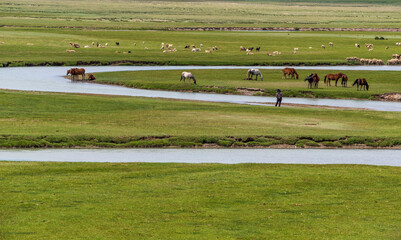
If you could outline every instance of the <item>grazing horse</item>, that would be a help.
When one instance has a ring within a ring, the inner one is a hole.
[[[362,90],[362,86],[365,88],[363,89],[368,91],[369,90],[369,86],[365,78],[358,78],[358,80],[357,78],[353,84],[353,87],[356,83],[357,87],[357,91],[358,90]],[[360,89],[359,88],[360,86]]]
[[[320,80],[320,79],[317,74],[318,73],[313,73],[309,75],[304,81],[308,81],[308,88],[318,88],[318,84]]]
[[[344,74],[343,74],[341,83],[342,87],[347,87],[348,76]]]
[[[71,68],[71,69],[67,71],[67,75],[70,74],[71,74],[72,80],[75,80],[75,76],[80,75],[82,78],[82,80],[85,80],[85,69],[83,68]]]
[[[337,73],[339,74],[327,74],[324,79],[324,83],[326,83],[326,85],[331,86],[331,85],[330,81],[333,80],[337,81],[335,83],[336,88],[337,86],[338,79],[342,78],[343,74],[341,73]],[[326,80],[327,78],[327,82]]]
[[[259,69],[249,69],[247,72],[247,79],[245,80],[252,80],[254,74],[255,76],[256,74],[256,79],[254,80],[257,80],[258,74],[263,82],[263,76]]]
[[[283,77],[281,78],[286,79],[288,74],[290,77],[291,75],[291,79],[293,79],[295,74],[297,80],[299,77],[299,76],[295,69],[293,68],[285,68],[281,71],[283,72]]]
[[[182,72],[180,80],[181,81],[183,80],[185,83],[185,79],[192,79],[195,85],[196,85],[196,80],[193,75],[192,73],[188,72]]]
[[[91,81],[96,79],[94,75],[92,74],[88,74],[88,80],[90,80]]]

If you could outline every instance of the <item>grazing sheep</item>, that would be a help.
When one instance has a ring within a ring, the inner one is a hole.
[[[292,54],[297,54],[297,51],[293,51]]]
[[[205,50],[205,53],[211,53],[211,50]]]
[[[203,47],[203,44],[200,44],[200,47]]]
[[[121,53],[121,51],[115,51],[115,53]]]
[[[355,47],[360,48],[360,45],[357,43],[355,43]]]
[[[77,51],[73,50],[66,50],[67,53],[75,53]]]
[[[242,46],[240,46],[240,51],[246,51],[246,49]]]
[[[92,42],[92,46],[96,45],[94,44],[96,43]]]
[[[294,48],[294,51],[298,51],[298,48]]]
[[[346,61],[351,62],[360,62],[360,59],[356,57],[348,57],[347,56]]]
[[[202,50],[199,48],[194,48],[193,47],[192,52],[198,52]]]
[[[105,46],[108,46],[108,43],[106,43]]]
[[[253,55],[254,53],[250,51],[249,52],[248,50],[247,55]]]
[[[331,42],[329,42],[329,46],[332,47],[333,47],[333,43]]]
[[[219,49],[217,48],[219,47],[215,46],[213,48],[212,46],[212,51],[215,51]]]
[[[386,46],[385,49],[388,50],[389,48],[389,46]]]
[[[321,45],[321,48],[324,49],[325,49],[325,45]]]
[[[90,48],[90,46],[86,45],[85,44],[84,48]]]
[[[309,47],[309,49],[312,49],[312,47]]]
[[[369,48],[368,51],[373,51],[374,49],[373,48]]]
[[[134,46],[136,46],[136,43],[134,43]]]

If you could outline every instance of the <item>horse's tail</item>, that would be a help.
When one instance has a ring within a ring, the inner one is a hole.
[[[326,83],[327,75],[324,77],[324,83]]]
[[[357,85],[358,80],[357,78],[354,83],[352,85],[353,87],[356,83]]]

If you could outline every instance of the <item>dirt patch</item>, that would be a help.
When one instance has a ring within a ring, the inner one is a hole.
[[[376,100],[387,101],[399,101],[397,102],[401,101],[401,93],[383,93],[385,94],[372,95],[374,96]]]
[[[256,93],[265,93],[265,90],[258,88],[237,88],[237,92],[241,94],[242,95],[252,96]]]
[[[297,107],[308,108],[319,108],[332,109],[349,110],[370,110],[372,109],[362,108],[357,108],[345,107],[341,107],[322,105],[314,105],[302,104],[286,103],[282,103],[281,106]],[[269,105],[275,105],[275,103],[271,102],[253,102],[253,103]]]

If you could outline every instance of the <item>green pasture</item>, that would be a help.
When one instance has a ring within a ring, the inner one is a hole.
[[[0,239],[323,239],[400,239],[400,168],[388,167],[341,165],[286,165],[252,164],[224,165],[216,164],[76,163],[0,162],[1,193],[0,198]]]
[[[92,1],[88,0],[67,0],[63,1],[37,0],[5,0],[0,3],[0,21],[2,26],[34,27],[43,28],[79,28],[102,29],[162,29],[218,27],[216,28],[233,27],[262,28],[281,27],[300,28],[304,27],[311,28],[327,27],[336,28],[398,28],[401,18],[399,14],[401,7],[399,1],[393,0],[360,0],[356,1],[336,0],[309,0],[263,1],[257,0],[241,1],[140,1],[122,0],[118,1],[108,0]]]
[[[258,80],[246,80],[247,73],[247,69],[241,70],[193,70],[189,69],[194,75],[197,81],[197,86],[192,83],[180,81],[181,70],[144,71],[116,72],[96,73],[96,82],[101,83],[121,85],[128,87],[182,91],[193,91],[198,92],[202,91],[223,93],[242,94],[236,89],[241,88],[254,88],[263,89],[265,93],[254,92],[255,95],[270,95],[275,96],[276,89],[282,89],[284,97],[303,97],[326,98],[351,98],[372,99],[373,95],[394,92],[401,92],[401,80],[399,72],[384,71],[340,71],[349,77],[347,87],[341,87],[341,79],[338,80],[337,88],[335,85],[335,81],[331,81],[331,87],[324,83],[324,76],[329,73],[337,74],[339,71],[327,70],[298,70],[299,79],[282,79],[282,73],[281,69],[273,70],[262,69],[263,81],[258,76]],[[308,82],[303,80],[312,73],[317,73],[320,77],[319,88],[308,89]],[[357,91],[356,86],[352,86],[353,82],[358,78],[366,78],[370,87],[368,91]]]
[[[243,137],[254,136],[303,137],[307,136],[325,138],[339,138],[348,136],[391,139],[398,138],[401,134],[399,121],[401,113],[352,110],[338,110],[307,108],[278,108],[263,106],[254,106],[220,103],[212,103],[129,97],[79,95],[48,93],[40,93],[12,92],[2,90],[0,94],[0,110],[2,114],[0,118],[1,147],[15,147],[32,146],[26,142],[33,138],[48,138],[56,142],[60,141],[68,143],[58,147],[67,147],[82,146],[79,141],[82,137],[94,142],[99,141],[118,143],[118,138],[131,137],[166,136],[181,138],[192,137],[225,137],[230,136]],[[45,148],[46,142],[37,145]]]
[[[0,28],[0,62],[3,66],[50,65],[84,65],[88,64],[97,65],[107,65],[122,61],[128,64],[194,65],[330,65],[347,64],[346,57],[373,58],[381,59],[385,62],[395,54],[401,54],[401,47],[395,44],[401,41],[401,33],[355,32],[234,32],[214,31],[210,32],[194,31],[118,31],[75,29],[46,29],[24,28]],[[261,47],[260,51],[250,55],[240,50],[240,45],[246,48],[253,47]],[[177,52],[164,52],[160,48],[162,43],[171,43]],[[202,50],[199,52],[193,52],[184,46],[193,44]],[[98,42],[103,45],[108,44],[107,48],[99,48],[92,46],[92,42]],[[374,44],[374,50],[370,51],[364,46],[365,42]],[[81,48],[73,48],[69,42],[79,43]],[[219,48],[211,53],[204,52],[215,46]],[[386,40],[375,40],[376,36],[382,37]],[[268,56],[276,51],[281,55]],[[354,43],[359,43],[362,48],[356,48]],[[297,54],[293,54],[294,48],[298,48]],[[75,53],[69,53],[65,50],[75,50]],[[333,42],[334,46],[329,48],[329,42]],[[327,49],[322,49],[320,45],[325,45]],[[119,47],[114,42],[120,42]],[[91,48],[84,48],[85,44]],[[386,50],[386,46],[390,47]]]

